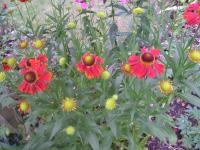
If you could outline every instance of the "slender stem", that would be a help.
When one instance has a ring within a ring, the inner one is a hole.
[[[192,38],[192,43],[193,43],[198,33],[198,31],[200,28],[200,23],[197,28],[193,37]],[[191,43],[190,50],[192,48],[192,44]]]
[[[111,5],[112,9],[111,13],[112,11],[112,17],[114,23],[115,20],[115,11],[113,5],[113,0],[111,0]]]
[[[24,16],[23,16],[21,11],[17,3],[14,1],[14,3],[17,8],[22,19],[25,24]]]
[[[25,3],[26,8],[28,15],[30,21],[31,18],[27,4]]]
[[[200,24],[199,24],[196,30],[194,35],[191,40],[192,40],[191,45],[189,49],[190,51],[192,48],[192,46],[195,39],[198,33],[198,31],[200,28]],[[184,59],[184,64],[185,64],[187,60],[187,56],[185,60]]]
[[[113,22],[115,22],[115,10],[113,5],[113,3],[114,5],[113,0],[111,0],[111,2],[112,12],[111,10],[112,18]],[[117,47],[118,43],[117,45],[117,39],[115,37],[114,45],[115,43],[115,47]]]

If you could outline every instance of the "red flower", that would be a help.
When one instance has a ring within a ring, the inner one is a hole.
[[[190,4],[188,8],[185,10],[184,15],[183,13],[184,18],[189,25],[200,24],[200,3],[192,3],[194,4]]]
[[[19,64],[19,66],[21,69],[20,73],[21,72],[23,72],[25,70],[35,66],[36,65],[41,64],[39,65],[44,65],[46,67],[47,64],[45,63],[49,60],[48,59],[45,54],[40,54],[36,57],[38,58],[27,58],[29,59],[25,58],[22,58],[22,59]]]
[[[161,75],[163,74],[165,69],[163,64],[158,63],[158,57],[160,54],[160,50],[156,49],[150,49],[150,51],[149,52],[146,48],[142,48],[141,51],[142,54],[140,56],[134,55],[130,56],[128,60],[128,62],[131,67],[131,72],[130,70],[131,75],[134,75],[139,78],[144,78],[142,77],[149,76],[150,78],[154,78],[158,75],[157,74]]]
[[[19,1],[25,3],[23,2],[28,2],[30,0],[19,0]]]
[[[24,58],[22,59],[19,65],[21,67],[20,74],[22,74],[24,77],[23,81],[18,87],[18,89],[22,92],[30,94],[35,94],[35,93],[43,91],[47,89],[48,87],[49,82],[52,80],[52,73],[46,70],[47,64],[44,62],[48,62],[47,61],[46,55],[39,54],[37,58],[28,58],[30,59]]]
[[[7,3],[3,3],[2,5],[2,9],[4,9],[4,10],[8,8],[8,7]]]
[[[3,71],[9,71],[13,68],[11,67],[7,64],[7,58],[4,58],[2,62],[2,67]]]
[[[89,79],[96,78],[100,77],[101,73],[105,70],[104,69],[100,64],[103,64],[104,62],[103,58],[97,56],[93,54],[91,54],[88,52],[86,52],[82,57],[80,63],[79,62],[76,66],[76,69],[80,72],[85,74],[85,76]]]

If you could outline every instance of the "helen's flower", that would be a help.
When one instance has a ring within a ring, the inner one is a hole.
[[[23,3],[30,1],[28,0],[18,0]]]
[[[126,64],[122,64],[121,69],[122,72],[126,74],[130,74],[131,68],[131,67],[128,63]]]
[[[112,98],[108,98],[106,101],[105,106],[106,109],[111,110],[115,109],[116,107],[116,99]]]
[[[15,58],[13,57],[11,57],[7,59],[7,65],[11,67],[14,67],[16,64],[17,63]]]
[[[34,41],[33,40],[32,47],[39,50],[43,48],[44,48],[45,45],[44,40],[38,39]]]
[[[8,58],[4,58],[2,62],[2,67],[4,71],[9,71],[13,68],[11,67],[7,64]]]
[[[46,64],[48,60],[48,59],[45,54],[38,54],[37,58],[22,58],[19,64],[20,69],[21,68],[20,72],[22,73],[28,69],[30,69],[30,68],[35,66],[39,64],[42,65],[43,65],[44,68],[48,65]]]
[[[75,29],[76,27],[76,22],[72,21],[71,21],[67,24],[67,28],[70,29]]]
[[[96,13],[96,16],[102,19],[106,17],[106,16],[105,12],[101,11],[100,11]]]
[[[22,67],[20,71],[20,74],[23,75],[24,78],[22,82],[18,87],[19,90],[24,93],[33,94],[46,90],[48,88],[48,84],[51,82],[52,78],[52,74],[51,72],[46,70],[47,65],[43,62],[46,61],[45,56],[44,58],[42,54],[38,56],[36,60],[36,58],[25,59],[27,58],[22,59],[20,63],[20,67]]]
[[[76,110],[77,105],[76,101],[72,98],[70,98],[66,97],[62,102],[62,107],[63,111],[67,112],[71,112]]]
[[[30,105],[28,101],[26,100],[20,100],[18,104],[17,105],[17,110],[23,115],[27,115],[25,114],[29,113],[30,109]]]
[[[101,78],[104,80],[108,80],[109,79],[111,75],[109,71],[106,70],[101,73]]]
[[[85,10],[86,9],[88,8],[88,4],[94,5],[94,0],[76,0],[76,2],[80,4],[81,8]]]
[[[146,11],[142,8],[139,7],[132,9],[132,13],[135,14],[144,14],[145,12]]]
[[[3,3],[2,5],[2,9],[5,10],[9,7],[8,6],[7,3]]]
[[[146,48],[142,48],[141,50],[141,54],[140,56],[134,55],[130,56],[128,60],[128,62],[131,67],[131,71],[130,71],[132,75],[134,75],[139,78],[144,78],[145,76],[149,76],[150,78],[154,78],[158,75],[157,74],[161,75],[163,74],[165,69],[163,64],[158,63],[159,58],[158,58],[160,54],[160,50],[156,49],[153,49],[153,48],[148,51]]]
[[[191,50],[190,52],[189,50],[188,56],[191,61],[195,63],[200,63],[200,50]]]
[[[66,58],[65,57],[61,57],[59,60],[59,65],[64,66],[66,63]]]
[[[18,45],[19,49],[24,49],[28,47],[28,41],[26,40],[21,40]]]
[[[104,63],[104,62],[103,58],[97,56],[93,54],[91,54],[88,52],[86,53],[82,56],[81,61],[77,64],[76,65],[77,70],[82,73],[84,73],[87,78],[89,79],[96,78],[100,77],[101,74],[104,70],[104,68],[100,65]]]
[[[117,100],[118,98],[118,94],[117,96],[116,94],[112,96],[112,99]]]
[[[6,79],[6,75],[5,72],[0,72],[0,82],[4,81]]]
[[[163,80],[159,82],[159,88],[162,93],[168,95],[166,94],[170,94],[173,90],[173,87],[169,80]]]
[[[68,126],[68,127],[64,129],[66,133],[66,134],[71,136],[74,135],[75,131],[75,128],[72,126]]]
[[[126,4],[131,0],[120,0],[120,3],[125,4]]]
[[[186,21],[189,25],[200,24],[200,3],[198,2],[196,3],[194,3],[190,4],[183,14],[183,16]]]

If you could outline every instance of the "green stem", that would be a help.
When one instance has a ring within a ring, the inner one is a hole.
[[[19,13],[21,17],[21,18],[25,24],[24,16],[23,16],[21,11],[17,3],[14,1],[15,6],[16,6]]]

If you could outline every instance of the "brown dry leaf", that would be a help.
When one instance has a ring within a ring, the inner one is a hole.
[[[22,120],[22,119],[17,113],[14,108],[13,108],[9,106],[2,107],[1,103],[0,105],[0,124],[5,124],[11,131],[16,132],[17,132],[17,127],[21,124]]]

